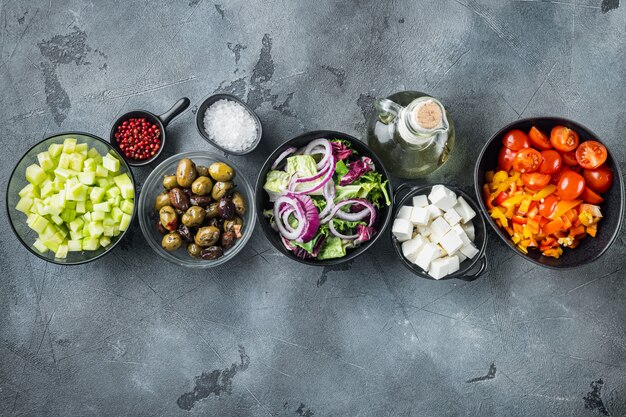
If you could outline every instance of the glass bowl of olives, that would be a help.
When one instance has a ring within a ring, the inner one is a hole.
[[[223,264],[235,256],[245,245],[252,235],[255,223],[255,210],[252,190],[246,178],[238,174],[239,170],[232,162],[222,160],[219,155],[202,151],[194,151],[176,154],[164,161],[153,170],[143,185],[138,202],[140,227],[144,236],[154,251],[167,260],[181,266],[196,268],[209,268]]]

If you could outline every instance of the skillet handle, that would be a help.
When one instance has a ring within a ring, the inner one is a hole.
[[[486,269],[488,264],[487,260],[487,256],[485,252],[483,254],[479,260],[480,264],[479,268],[474,272],[472,273],[467,274],[460,278],[461,279],[467,281],[472,281],[476,279],[485,272]]]
[[[189,107],[191,101],[187,97],[183,97],[176,102],[168,111],[158,116],[162,123],[164,128],[176,117]]]

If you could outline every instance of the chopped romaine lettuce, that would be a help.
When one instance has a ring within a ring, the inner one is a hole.
[[[346,250],[341,239],[338,237],[332,236],[327,237],[318,254],[317,259],[323,260],[326,259],[331,259],[344,257],[346,254]]]
[[[336,186],[336,194],[334,200],[336,203],[347,199],[355,198],[359,197],[359,193],[361,192],[362,186],[357,184],[353,184],[345,186]]]
[[[268,194],[271,202],[275,201],[278,196],[285,190],[287,189],[290,178],[290,174],[283,171],[277,170],[272,170],[268,172],[266,178],[266,182],[263,188]]]
[[[372,202],[376,207],[380,208],[382,204],[380,199],[384,200],[384,204],[388,206],[391,204],[387,189],[388,180],[382,181],[382,174],[376,171],[371,171],[364,174],[355,181],[351,186],[360,185],[361,189],[358,193],[357,197],[362,198],[366,198]],[[336,189],[340,189],[339,185]],[[341,187],[346,188],[348,187]]]
[[[318,172],[315,159],[310,155],[296,155],[287,158],[287,163],[286,168],[287,172],[290,176],[297,173],[299,177],[309,177],[314,175]]]
[[[337,218],[332,219],[335,229],[342,234],[351,234],[349,235],[355,234],[358,225],[367,226],[367,223],[363,221],[350,221],[344,220]]]

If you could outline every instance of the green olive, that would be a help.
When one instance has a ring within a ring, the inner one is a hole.
[[[159,211],[159,218],[162,225],[166,229],[170,231],[174,231],[178,226],[178,221],[177,214],[173,207],[169,206],[163,206]]]
[[[198,173],[198,176],[203,176],[208,177],[209,175],[209,170],[206,166],[200,165],[196,165],[196,169]]]
[[[200,226],[203,222],[205,218],[206,214],[205,210],[201,207],[197,206],[192,206],[187,210],[185,214],[182,215],[181,220],[184,225],[188,227],[195,227]]]
[[[210,193],[213,187],[213,183],[210,178],[204,176],[200,176],[192,183],[191,188],[192,193],[199,196],[203,196]]]
[[[225,220],[223,227],[224,232],[235,232],[237,231],[235,226],[239,226],[243,225],[243,221],[241,217],[236,217],[230,220]]]
[[[211,164],[209,168],[209,172],[211,177],[216,180],[221,182],[230,181],[235,177],[235,170],[228,165],[222,162],[216,162]]]
[[[165,191],[157,196],[155,200],[155,204],[154,206],[156,210],[160,210],[162,207],[171,205],[171,201],[169,195],[169,193]]]
[[[175,232],[172,232],[165,235],[162,240],[162,246],[165,250],[170,251],[174,251],[181,247],[182,243],[183,243],[182,239],[179,234]]]
[[[180,160],[178,164],[176,177],[178,183],[180,187],[187,188],[191,186],[193,182],[197,177],[197,173],[195,165],[190,159],[186,158]]]
[[[213,187],[211,196],[214,200],[218,200],[226,195],[229,191],[233,189],[234,185],[233,183],[229,181],[225,182],[217,181]]]
[[[212,202],[206,209],[206,217],[210,219],[215,218],[219,216],[219,202]]]
[[[200,257],[202,249],[202,248],[194,243],[190,243],[187,247],[187,253],[192,257]]]
[[[168,175],[163,177],[163,185],[166,190],[170,190],[179,186],[176,175]]]
[[[232,201],[235,206],[235,210],[238,216],[242,216],[245,214],[247,206],[246,202],[242,195],[238,192],[234,192],[231,198]]]
[[[220,236],[220,231],[217,227],[211,226],[207,226],[205,227],[199,228],[194,239],[195,243],[199,246],[203,247],[207,247],[215,244],[218,240]]]

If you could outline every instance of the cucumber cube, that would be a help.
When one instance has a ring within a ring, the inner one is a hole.
[[[68,245],[62,244],[61,244],[55,253],[55,258],[61,259],[65,259],[67,257],[68,251]]]
[[[88,187],[83,184],[79,183],[72,185],[66,193],[66,199],[73,201],[84,201],[87,199],[87,195]]]
[[[98,178],[97,181],[98,186],[103,189],[106,190],[112,186],[114,182],[107,178]]]
[[[106,213],[102,211],[95,211],[91,212],[91,220],[94,221],[103,221],[106,216]]]
[[[49,154],[50,152],[51,157],[56,157],[60,155],[63,149],[63,145],[61,144],[51,144],[48,149]]]
[[[106,236],[101,236],[99,242],[99,243],[102,247],[106,247],[110,245],[111,241],[110,237]]]
[[[68,138],[64,140],[63,145],[63,152],[66,153],[72,153],[75,151],[76,147],[77,140],[74,138]]]
[[[96,176],[99,177],[106,177],[109,175],[109,171],[103,166],[101,165],[97,165],[96,170]]]
[[[55,187],[53,182],[48,180],[46,180],[41,186],[41,197],[44,198],[51,195],[56,191],[56,187]]]
[[[109,200],[112,206],[119,207],[120,204],[122,200],[122,197],[118,195],[114,197]]]
[[[37,157],[39,164],[44,171],[48,171],[54,168],[55,164],[52,158],[52,157],[48,151],[45,151],[38,154]]]
[[[116,223],[120,223],[123,215],[124,213],[120,208],[116,207],[114,207],[112,211],[112,218]]]
[[[77,214],[75,210],[66,208],[62,211],[61,216],[64,222],[69,223],[74,220],[75,220]]]
[[[64,184],[65,186],[66,179],[60,177],[56,177],[53,181],[52,183],[54,188],[56,191],[60,191],[64,189]]]
[[[86,211],[85,202],[83,201],[77,201],[76,203],[75,201],[75,206],[76,212],[80,214],[84,214]]]
[[[104,228],[103,236],[112,237],[115,235],[115,230],[116,230],[114,226],[110,225],[109,226],[105,225]]]
[[[72,155],[64,152],[60,154],[59,160],[58,167],[65,168],[63,169],[68,169],[70,164],[71,156]]]
[[[90,237],[98,238],[103,234],[104,230],[102,223],[97,221],[93,221],[89,223],[88,228],[89,233]]]
[[[91,212],[86,212],[83,216],[84,219],[87,223],[92,221],[91,216]]]
[[[36,239],[33,245],[34,248],[38,250],[42,254],[48,251],[47,247],[44,245],[42,241],[38,238],[39,239]]]
[[[119,228],[119,230],[124,231],[129,227],[131,220],[131,216],[125,213],[123,213],[120,223]]]
[[[83,171],[86,172],[91,172],[95,174],[97,165],[96,161],[92,158],[89,158],[84,161],[83,166]]]
[[[95,183],[96,175],[95,177],[95,172],[82,172],[78,173],[78,179],[82,184],[89,185],[94,185]]]
[[[71,252],[78,252],[82,251],[82,239],[78,239],[74,240],[70,240],[67,242],[68,250]]]
[[[82,154],[78,153],[73,153],[70,158],[69,167],[71,169],[77,171],[82,171],[83,167],[83,162],[85,158]]]
[[[53,214],[51,215],[50,216],[50,220],[52,220],[55,224],[60,225],[61,225],[65,222],[63,220],[60,216]]]
[[[113,186],[106,190],[106,195],[110,198],[121,195],[121,190],[117,186]]]
[[[82,240],[83,236],[82,229],[79,231],[70,231],[70,234],[71,240]]]
[[[55,194],[50,197],[50,200],[49,205],[55,208],[62,209],[66,207],[66,197],[65,193],[61,192],[57,193],[59,194]]]
[[[132,214],[134,206],[134,204],[132,201],[128,200],[123,200],[120,205],[120,209],[125,213],[130,214]]]
[[[16,210],[17,210],[24,213],[28,213],[33,205],[33,199],[29,197],[22,197],[18,202],[16,206]]]
[[[39,197],[38,190],[33,184],[29,183],[24,187],[18,193],[20,197]]]
[[[84,222],[82,219],[78,218],[75,219],[69,223],[70,230],[75,232],[83,228]]]
[[[42,240],[42,242],[47,248],[56,253],[58,250],[59,249],[60,243],[50,240]]]
[[[83,250],[87,251],[87,250],[91,251],[96,250],[99,248],[99,239],[93,238],[84,238],[82,242],[82,246]]]
[[[91,159],[99,160],[97,159],[102,157],[101,156],[97,149],[95,148],[90,148],[87,153],[88,158],[93,158]]]
[[[133,184],[130,178],[127,173],[124,173],[115,177],[114,176],[114,181],[119,188],[121,192],[122,197],[126,199],[134,198],[134,189]]]
[[[102,221],[104,226],[113,226],[120,222],[119,221],[115,221],[111,216],[112,215],[106,215]]]
[[[43,233],[43,232],[50,223],[47,219],[41,216],[37,216],[34,220],[30,226],[32,230],[33,230],[39,234]]]
[[[90,192],[90,200],[94,203],[99,203],[103,201],[105,195],[105,191],[103,188],[97,187],[93,187]]]
[[[109,154],[108,154],[102,158],[102,166],[108,170],[109,171],[115,173],[119,171],[120,163],[120,161],[115,157]]]
[[[38,185],[44,182],[48,178],[44,171],[40,166],[36,164],[32,164],[26,168],[26,172],[25,174],[26,178],[31,184]]]
[[[88,144],[86,143],[80,143],[82,144],[77,144],[75,147],[75,152],[79,152],[79,153],[87,155],[88,151]]]

